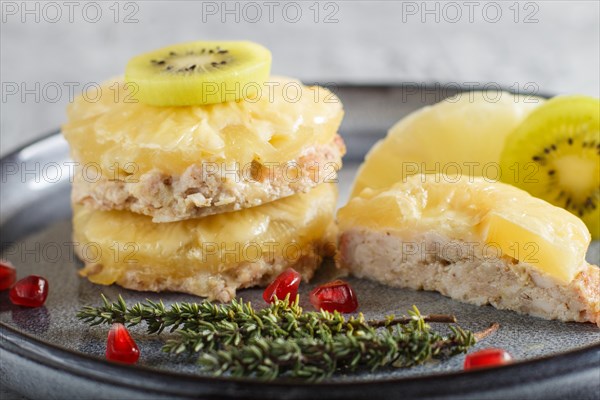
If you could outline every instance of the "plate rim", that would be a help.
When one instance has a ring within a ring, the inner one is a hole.
[[[255,378],[245,378],[203,375],[162,370],[142,365],[129,365],[113,362],[88,354],[69,349],[37,338],[14,328],[0,321],[0,348],[37,362],[51,368],[59,367],[65,372],[95,381],[103,381],[114,385],[116,381],[103,378],[111,369],[120,373],[109,375],[124,378],[137,376],[141,378],[157,375],[195,386],[220,385],[218,389],[228,385],[243,385],[247,390],[249,385],[261,389],[288,389],[292,387],[311,390],[317,389],[344,390],[344,391],[376,385],[398,386],[411,384],[421,387],[427,382],[433,390],[429,394],[457,395],[478,391],[482,388],[467,383],[484,381],[495,384],[486,385],[487,390],[514,386],[532,380],[539,382],[569,373],[580,373],[600,366],[600,343],[550,355],[515,361],[511,363],[495,367],[419,375],[414,376],[385,378],[369,380],[335,381],[308,382],[291,378],[282,378],[272,381],[266,381]],[[137,384],[127,383],[119,379],[118,386],[139,390],[149,388],[143,386],[144,380],[131,379]],[[162,390],[155,388],[151,390],[172,395],[181,395],[181,392],[163,390],[169,383],[165,381]],[[457,392],[449,391],[449,385],[440,385],[448,380],[459,384],[454,387],[462,389]],[[535,370],[544,372],[528,379],[521,371],[530,371]],[[20,341],[34,346],[28,349],[18,345]],[[103,368],[88,368],[87,364],[96,365]],[[507,376],[514,384],[507,386],[506,381]],[[50,354],[58,357],[51,359],[43,354]],[[18,349],[17,352],[10,350],[11,345]],[[434,389],[444,387],[443,393]],[[66,361],[76,361],[72,365]],[[543,364],[543,368],[535,368]],[[473,390],[463,390],[469,387]],[[64,362],[53,361],[58,359]]]

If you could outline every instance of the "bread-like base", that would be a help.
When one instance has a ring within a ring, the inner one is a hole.
[[[131,264],[115,283],[127,289],[142,291],[161,292],[165,291],[186,293],[224,302],[228,302],[235,298],[237,289],[259,286],[266,286],[278,275],[286,269],[292,267],[302,275],[304,281],[309,281],[322,262],[324,257],[332,257],[335,253],[334,237],[335,237],[334,227],[328,230],[328,235],[319,241],[303,246],[297,259],[291,260],[281,256],[276,256],[272,258],[264,257],[252,262],[244,262],[232,268],[216,274],[201,270],[194,274],[182,277],[173,274],[163,269],[158,270],[151,265],[145,265]],[[79,247],[75,246],[76,253],[86,266],[78,272],[83,277],[89,277],[102,271],[103,265],[96,263],[88,263],[79,252]]]
[[[337,135],[331,143],[307,148],[298,159],[282,164],[227,165],[219,163],[197,164],[192,165],[180,176],[167,175],[158,170],[153,170],[144,174],[136,181],[101,179],[92,181],[85,179],[81,171],[76,171],[72,193],[72,201],[98,210],[126,210],[154,217],[152,222],[169,222],[195,218],[253,207],[299,193],[304,193],[324,182],[334,182],[337,177],[337,171],[342,166],[341,158],[345,152],[345,147],[341,136]]]
[[[511,257],[486,254],[469,243],[453,240],[435,233],[429,233],[406,240],[391,233],[358,229],[343,232],[339,240],[339,251],[336,257],[337,267],[346,269],[357,277],[371,279],[391,286],[434,291],[463,302],[479,305],[489,304],[499,309],[506,309],[547,319],[555,319],[563,321],[592,322],[600,325],[600,269],[596,266],[586,264],[570,284],[563,284],[541,273],[534,268]]]

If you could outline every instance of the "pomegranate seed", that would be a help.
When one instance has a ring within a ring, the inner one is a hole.
[[[9,297],[12,303],[17,305],[29,307],[38,307],[43,305],[46,300],[48,293],[48,282],[45,278],[34,275],[30,275],[16,282],[9,292]]]
[[[106,353],[106,359],[113,361],[116,361],[129,364],[133,364],[138,361],[140,354],[139,348],[130,335],[126,327],[120,323],[113,323],[108,334]]]
[[[263,291],[263,299],[268,303],[273,303],[275,300],[275,296],[280,300],[285,298],[289,293],[289,298],[292,302],[297,295],[299,284],[300,286],[301,276],[297,271],[292,268],[288,268],[276,277],[274,281]]]
[[[310,294],[310,301],[313,306],[318,309],[322,309],[330,312],[337,311],[343,313],[350,313],[355,311],[358,307],[358,302],[353,289],[348,283],[337,279],[336,281],[330,282],[313,289]]]
[[[14,267],[8,262],[0,260],[0,292],[10,288],[14,284],[16,280],[16,271]]]
[[[464,365],[464,369],[467,370],[476,368],[496,366],[505,364],[510,362],[512,359],[511,355],[503,349],[495,348],[490,348],[468,354],[465,359]]]

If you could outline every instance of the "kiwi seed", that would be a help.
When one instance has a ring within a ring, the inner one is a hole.
[[[211,69],[217,69],[228,64],[232,58],[228,56],[229,50],[222,49],[218,46],[215,48],[205,48],[195,51],[187,51],[183,53],[178,53],[174,51],[170,51],[167,56],[161,59],[153,59],[149,62],[157,68],[158,72],[181,73],[188,73],[196,71],[201,71],[205,72]]]

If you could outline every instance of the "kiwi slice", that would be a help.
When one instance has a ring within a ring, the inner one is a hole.
[[[271,64],[271,54],[269,50],[258,44],[246,41],[221,42],[217,41],[199,41],[173,45],[133,57],[126,66],[125,79],[135,85],[135,98],[142,103],[158,106],[177,106],[211,104],[232,101],[254,96],[269,76]]]
[[[526,190],[533,195],[565,209],[580,217],[586,224],[595,240],[600,236],[600,101],[594,98],[576,95],[555,97],[534,110],[507,138],[501,157],[502,180]]]

